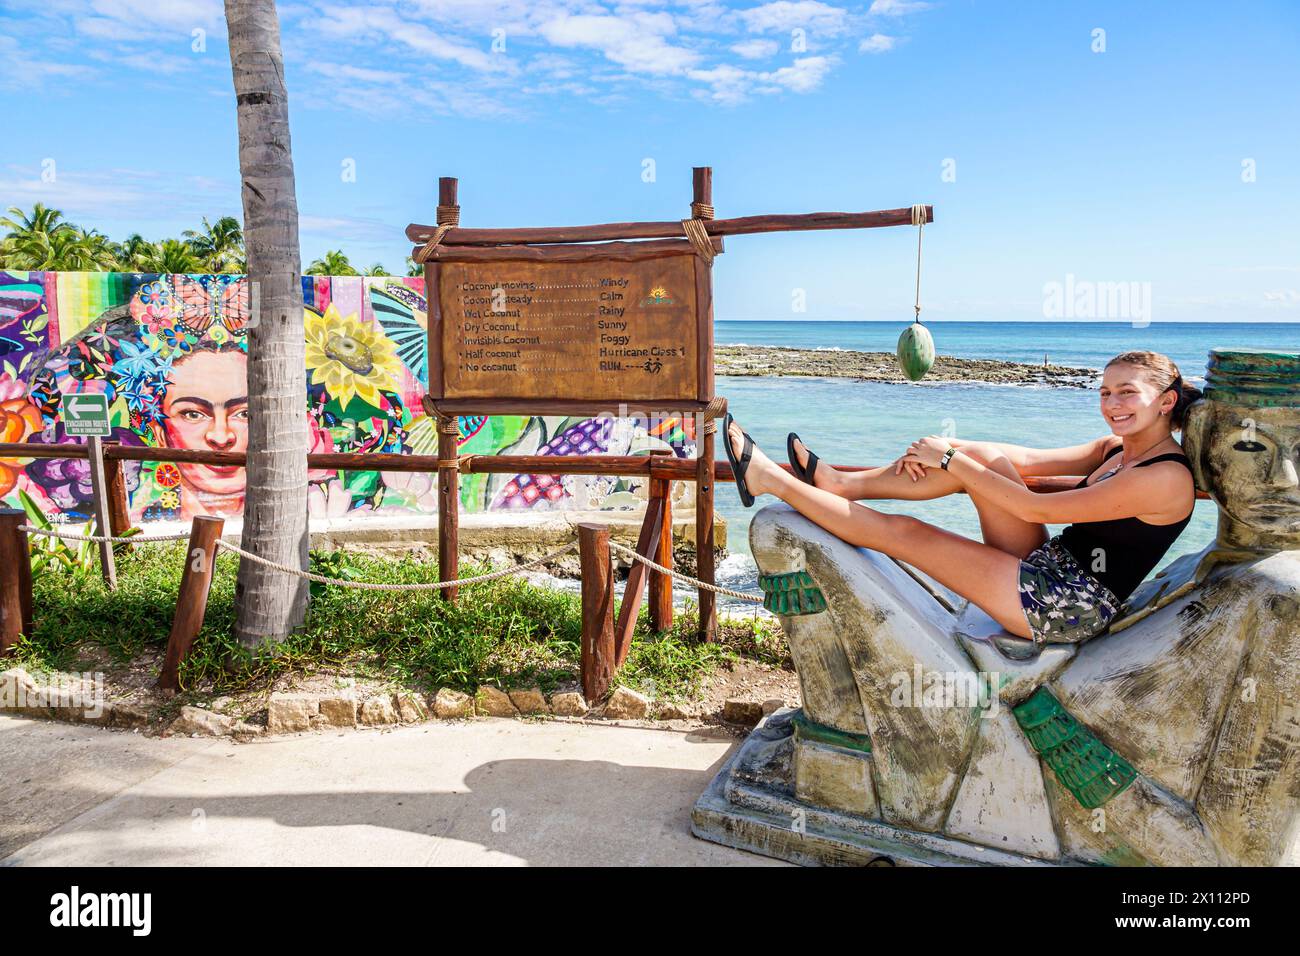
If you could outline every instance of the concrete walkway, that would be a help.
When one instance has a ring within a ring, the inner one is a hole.
[[[778,865],[773,861],[698,840],[689,834],[689,811],[736,741],[720,734],[563,723],[486,719],[465,723],[438,722],[384,731],[365,730],[277,737],[238,745],[224,739],[158,738],[0,715],[0,865]]]

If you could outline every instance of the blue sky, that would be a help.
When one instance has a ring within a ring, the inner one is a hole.
[[[1300,6],[1293,2],[1039,3],[650,0],[378,0],[280,3],[305,261],[340,247],[358,264],[402,270],[407,222],[432,220],[438,175],[459,175],[465,225],[555,225],[686,216],[692,165],[713,165],[718,216],[935,205],[937,222],[925,229],[924,316],[933,319],[1042,319],[1046,283],[1149,282],[1152,320],[1300,321]],[[235,109],[219,0],[5,0],[0,12],[0,92],[8,107],[6,147],[0,162],[0,206],[47,203],[117,239],[134,230],[155,239],[239,210]],[[893,229],[734,237],[714,266],[719,319],[909,319],[914,280],[915,230]],[[795,290],[803,290],[807,311],[794,312]]]

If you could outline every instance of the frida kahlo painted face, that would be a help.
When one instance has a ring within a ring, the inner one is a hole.
[[[164,418],[160,427],[162,441],[167,447],[228,452],[247,451],[248,427],[247,357],[241,350],[220,351],[198,350],[172,363],[162,410]],[[185,463],[179,465],[183,486],[201,494],[225,496],[242,493],[245,487],[245,468]]]

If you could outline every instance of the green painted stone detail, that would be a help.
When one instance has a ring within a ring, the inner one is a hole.
[[[1032,745],[1052,770],[1060,783],[1069,790],[1083,808],[1094,809],[1103,805],[1129,787],[1136,777],[1136,771],[1130,764],[1103,743],[1087,728],[1070,715],[1047,689],[1040,687],[1033,695],[1013,709],[1013,714]]]
[[[1205,397],[1209,399],[1229,404],[1262,407],[1300,407],[1300,352],[1277,351],[1254,349],[1215,349],[1210,352],[1207,364]]]
[[[763,606],[774,614],[791,616],[816,613],[826,610],[827,605],[821,590],[806,571],[796,571],[778,574],[759,574],[759,585],[764,594]]]
[[[869,736],[840,730],[813,721],[806,717],[803,711],[799,710],[791,718],[796,742],[805,741],[820,743],[867,754],[872,754],[872,745]]]
[[[928,329],[918,321],[914,321],[900,336],[897,346],[897,358],[903,374],[911,381],[919,381],[933,366],[935,359],[935,351],[933,339]]]

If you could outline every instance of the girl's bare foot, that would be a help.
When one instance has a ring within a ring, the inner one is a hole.
[[[751,450],[751,457],[745,472],[745,483],[750,493],[756,497],[761,494],[771,493],[776,473],[781,471],[755,443]],[[742,456],[744,448],[744,432],[740,425],[733,420],[728,431],[727,438],[738,461]]]

